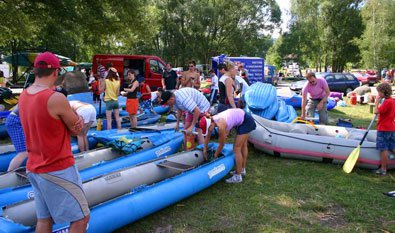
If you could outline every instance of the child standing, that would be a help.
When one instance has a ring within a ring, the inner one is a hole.
[[[94,103],[98,103],[100,101],[100,97],[99,82],[99,75],[95,74],[94,75],[94,80],[91,84],[91,90],[93,94],[93,101]]]
[[[388,156],[388,152],[389,150],[395,153],[395,100],[391,98],[392,92],[391,86],[387,83],[383,83],[377,86],[378,94],[375,103],[375,113],[378,114],[377,133],[377,137],[376,148],[380,151],[381,163],[381,167],[375,173],[381,175],[386,175],[387,170]],[[385,100],[380,104],[382,99]]]
[[[151,113],[154,113],[152,105],[151,96],[151,90],[148,84],[145,83],[145,79],[143,77],[140,81],[140,91],[141,95],[140,100],[141,98],[141,107],[144,112],[145,109],[149,109]]]

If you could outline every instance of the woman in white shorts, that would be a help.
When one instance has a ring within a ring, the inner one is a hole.
[[[77,114],[83,118],[84,122],[84,126],[79,135],[77,135],[78,143],[78,145],[80,152],[89,150],[89,142],[87,137],[87,133],[90,128],[95,121],[96,123],[96,110],[94,106],[88,103],[77,101],[69,101],[71,107]]]

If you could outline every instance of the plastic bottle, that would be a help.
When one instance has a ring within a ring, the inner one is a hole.
[[[357,103],[357,97],[355,93],[352,93],[350,99],[350,104],[352,105],[356,105]]]
[[[100,118],[97,120],[97,129],[95,130],[100,131],[102,130],[102,122]]]

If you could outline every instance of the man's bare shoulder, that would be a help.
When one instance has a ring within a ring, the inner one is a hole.
[[[59,107],[59,105],[65,105],[63,104],[68,103],[67,99],[64,95],[64,94],[58,92],[54,92],[50,97],[48,100],[48,104],[56,107]]]

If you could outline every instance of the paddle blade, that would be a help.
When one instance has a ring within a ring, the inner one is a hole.
[[[358,159],[360,152],[360,145],[358,145],[358,147],[353,150],[348,157],[343,166],[343,171],[347,173],[350,173],[353,169]]]

